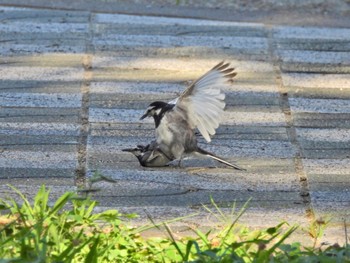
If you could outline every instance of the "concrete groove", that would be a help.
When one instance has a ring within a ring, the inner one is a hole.
[[[303,203],[305,206],[305,212],[306,216],[311,223],[315,219],[315,215],[312,208],[312,204],[310,195],[309,191],[308,180],[306,173],[305,173],[302,161],[303,154],[302,153],[302,148],[298,140],[292,116],[291,109],[289,102],[288,89],[285,88],[283,83],[281,74],[282,66],[280,62],[278,51],[278,47],[273,37],[273,29],[270,28],[269,39],[269,49],[271,58],[274,66],[276,81],[278,88],[280,96],[280,106],[284,114],[287,126],[286,127],[287,134],[290,141],[296,149],[295,155],[293,159],[294,162],[295,172],[298,178],[300,186],[300,196],[302,197]]]
[[[75,185],[79,188],[85,187],[86,183],[87,171],[87,149],[88,137],[90,129],[89,117],[90,97],[90,87],[92,79],[92,58],[93,48],[91,44],[93,37],[92,24],[91,22],[92,14],[89,15],[88,23],[89,29],[88,36],[86,40],[86,52],[82,59],[82,65],[84,69],[83,82],[82,80],[80,91],[82,95],[82,102],[80,112],[80,134],[78,143],[77,148],[77,159],[78,163],[75,172]]]

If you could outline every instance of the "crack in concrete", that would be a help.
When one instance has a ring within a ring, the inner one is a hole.
[[[281,65],[278,54],[276,54],[278,47],[273,35],[274,28],[268,26],[268,44],[269,52],[272,64],[274,69],[275,79],[280,97],[279,96],[280,107],[284,115],[286,123],[286,130],[289,140],[296,150],[296,153],[293,159],[296,174],[298,177],[300,189],[300,195],[305,206],[305,211],[307,219],[311,222],[315,220],[315,215],[313,210],[312,205],[309,189],[308,179],[303,167],[302,158],[302,154],[303,150],[297,138],[296,129],[293,120],[291,109],[288,98],[288,89],[284,85],[282,80],[281,71]]]
[[[134,178],[130,179],[117,179],[107,178],[111,181],[108,182],[115,183],[124,181],[127,182],[131,182],[135,181],[139,183],[151,183],[167,185],[173,186],[177,186],[182,188],[187,187],[180,183],[170,182],[169,182],[153,180],[141,180],[143,179],[135,180]],[[193,191],[209,190],[211,189],[196,187],[191,187],[190,189],[194,190]],[[231,190],[226,190],[229,191]],[[224,189],[223,191],[225,191]]]
[[[197,192],[202,190],[197,189],[193,190],[194,189],[187,189],[185,190],[177,193],[165,194],[149,194],[131,195],[108,195],[108,197],[121,198],[129,198],[152,197],[158,197],[165,196],[169,197],[174,196],[185,195],[192,192]],[[105,197],[107,196],[103,195],[94,194],[94,197]]]

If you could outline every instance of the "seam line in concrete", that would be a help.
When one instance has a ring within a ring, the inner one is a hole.
[[[86,41],[86,54],[83,55],[82,61],[82,65],[84,69],[83,80],[81,85],[80,90],[82,97],[81,107],[80,112],[80,134],[78,142],[77,151],[77,158],[78,163],[77,167],[75,171],[75,186],[79,188],[84,187],[86,182],[87,168],[87,145],[89,130],[89,105],[90,87],[92,79],[92,56],[93,52],[92,41],[93,34],[92,25],[92,15],[90,12],[88,21],[89,27],[89,35]]]
[[[280,61],[276,52],[278,48],[273,36],[273,27],[267,26],[268,30],[268,43],[269,53],[274,70],[275,78],[276,83],[278,88],[280,105],[285,118],[287,135],[291,144],[295,147],[296,153],[293,159],[296,174],[298,177],[300,189],[300,195],[302,199],[305,206],[305,210],[307,219],[311,222],[315,220],[315,215],[313,210],[312,205],[309,189],[308,179],[303,167],[302,158],[302,148],[297,138],[296,129],[294,125],[293,120],[292,113],[288,98],[288,89],[284,85],[282,80],[281,67]]]

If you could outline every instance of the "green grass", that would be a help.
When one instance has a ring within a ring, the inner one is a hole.
[[[0,218],[0,263],[9,262],[177,262],[350,262],[350,249],[348,245],[342,246],[316,247],[316,241],[313,247],[305,247],[298,243],[291,243],[287,240],[295,231],[299,227],[283,222],[276,226],[261,230],[250,231],[247,227],[237,224],[240,217],[244,212],[245,206],[238,211],[233,205],[231,215],[225,215],[212,199],[212,206],[203,206],[207,211],[216,217],[218,221],[223,222],[226,226],[219,231],[214,229],[204,232],[194,228],[192,237],[175,238],[171,228],[171,222],[165,222],[161,224],[152,224],[136,228],[130,227],[127,222],[135,216],[122,214],[115,210],[108,210],[100,213],[94,212],[97,202],[90,199],[81,199],[74,193],[66,193],[59,197],[54,204],[49,205],[49,192],[43,185],[32,203],[21,193],[12,187],[22,201],[17,202],[13,199],[0,199],[0,208],[2,212]],[[141,233],[153,227],[161,228],[165,230],[166,237],[143,238]],[[308,231],[316,240],[322,234],[324,222],[315,222]]]

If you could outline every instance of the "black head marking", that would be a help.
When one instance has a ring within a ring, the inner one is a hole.
[[[156,102],[152,102],[149,106],[149,110],[150,109],[152,108],[156,110],[158,109],[162,109],[166,107],[167,107],[168,103],[160,101],[154,101]]]
[[[161,120],[166,112],[171,110],[176,105],[172,104],[169,104],[165,102],[159,101],[155,101],[149,105],[148,109],[145,114],[141,117],[141,119],[152,116],[154,119],[156,129],[159,125]]]

